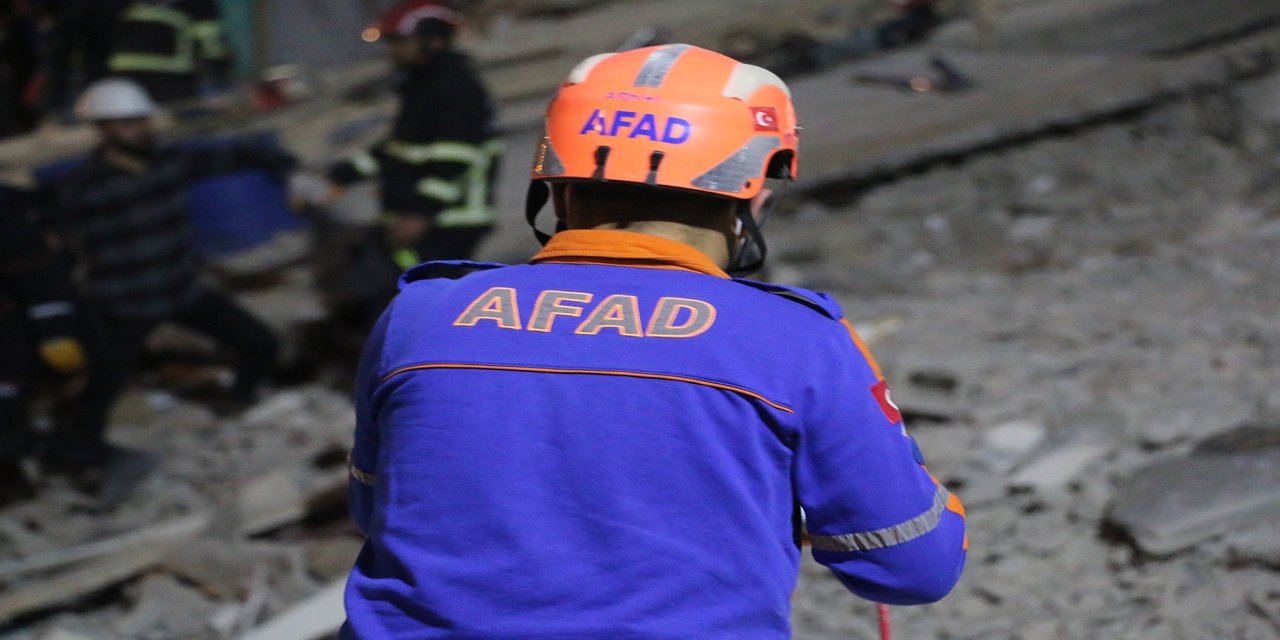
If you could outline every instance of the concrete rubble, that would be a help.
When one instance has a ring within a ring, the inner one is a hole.
[[[986,0],[923,46],[841,65],[792,82],[806,131],[800,181],[770,225],[771,279],[832,292],[872,346],[933,472],[967,502],[971,544],[966,575],[953,595],[936,605],[892,609],[895,637],[963,640],[1280,638],[1280,351],[1280,110],[1280,4],[1230,0],[1221,11],[1191,0]],[[334,632],[339,584],[361,543],[340,505],[353,412],[346,394],[318,385],[279,391],[238,418],[224,419],[168,390],[137,390],[121,408],[111,435],[122,445],[164,453],[158,471],[114,511],[99,514],[71,489],[54,487],[41,502],[0,510],[0,637],[6,640],[162,638],[323,638]],[[539,134],[534,106],[587,49],[610,48],[650,22],[712,47],[730,34],[729,24],[702,35],[694,24],[736,3],[624,2],[563,2],[565,15],[507,25],[514,37],[483,45],[482,61],[494,79],[521,77],[506,89],[509,156],[499,203],[513,213],[524,194],[524,154]],[[853,598],[821,568],[806,559],[793,602],[795,637],[804,640],[877,638],[874,606]],[[301,292],[312,284],[291,265],[277,285],[245,293],[244,299],[281,331],[316,318],[319,306]],[[850,80],[869,73],[914,76],[939,54],[975,79],[973,90],[952,94],[901,92]],[[314,135],[387,106],[310,110],[288,134],[317,157],[333,151]],[[519,261],[535,250],[520,216],[510,215],[485,247],[483,259]],[[812,23],[838,3],[815,2],[788,18],[812,35],[824,32]],[[149,543],[186,530],[176,549]]]

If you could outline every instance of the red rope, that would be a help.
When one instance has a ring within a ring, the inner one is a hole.
[[[888,606],[884,604],[876,604],[879,622],[880,636],[881,640],[891,640],[891,626]]]

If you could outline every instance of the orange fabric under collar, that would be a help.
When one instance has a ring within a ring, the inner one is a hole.
[[[688,270],[728,279],[729,275],[704,254],[687,244],[647,234],[614,230],[565,230],[555,234],[543,249],[531,259],[531,263],[597,264],[634,267]]]

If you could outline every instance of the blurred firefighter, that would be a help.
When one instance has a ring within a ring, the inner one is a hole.
[[[399,272],[425,260],[468,259],[493,226],[493,189],[499,155],[491,97],[466,56],[452,48],[460,19],[456,12],[440,2],[413,0],[396,5],[365,33],[365,40],[383,41],[396,68],[400,105],[389,139],[330,169],[329,178],[337,186],[375,178],[380,186],[388,269],[364,281],[363,288],[382,287],[365,306],[363,326],[366,331],[395,292],[394,284]]]
[[[64,261],[59,259],[57,244],[51,240],[43,225],[41,208],[34,194],[0,186],[0,504],[30,496],[31,486],[20,465],[21,458],[37,453],[27,414],[28,392],[33,376],[41,364],[62,377],[67,393],[75,393],[84,382],[86,358],[77,315],[78,306]]]
[[[929,474],[876,365],[836,303],[826,294],[730,277],[754,271],[766,257],[760,226],[772,189],[765,181],[791,179],[799,162],[796,117],[786,84],[769,71],[690,45],[669,45],[592,56],[575,68],[548,107],[545,136],[535,157],[527,216],[531,223],[550,197],[558,228],[528,265],[435,262],[415,267],[369,339],[358,382],[350,486],[351,514],[367,538],[347,585],[344,639],[423,638],[707,638],[790,638],[789,610],[800,558],[800,509],[805,513],[814,556],[856,594],[882,603],[919,604],[945,597],[961,575],[966,547],[963,505]]]
[[[233,58],[224,36],[217,0],[136,0],[120,10],[114,29],[112,53],[107,61],[108,72],[115,76],[127,77],[141,84],[154,99],[162,103],[194,97],[209,87],[223,84],[229,79]]]
[[[279,342],[270,329],[223,294],[200,282],[186,202],[186,189],[195,179],[256,168],[285,181],[295,162],[283,151],[256,143],[241,142],[201,149],[160,146],[151,125],[158,108],[141,87],[130,80],[107,78],[90,86],[76,105],[77,115],[95,124],[102,143],[89,159],[56,183],[58,210],[83,276],[84,295],[91,317],[89,341],[90,377],[68,420],[81,426],[82,441],[65,443],[66,449],[89,465],[102,462],[102,436],[109,410],[128,381],[148,337],[161,322],[175,322],[212,339],[234,354],[235,381],[225,408],[240,408],[252,402],[276,363]]]

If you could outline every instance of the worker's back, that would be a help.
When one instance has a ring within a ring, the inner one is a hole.
[[[867,405],[834,408],[820,387],[840,385],[868,395],[878,379],[843,327],[823,310],[823,300],[801,302],[713,274],[717,269],[677,243],[619,231],[560,233],[538,264],[455,273],[447,266],[421,266],[374,334],[358,396],[360,421],[353,459],[353,511],[369,538],[349,585],[347,637],[542,638],[787,638],[789,602],[799,559],[793,522],[798,492],[797,457],[806,445],[808,423],[824,421],[843,408],[854,438],[863,423],[903,440],[883,415],[866,415]],[[902,504],[859,517],[898,523],[921,510],[920,498],[909,494]],[[892,478],[909,452],[879,450],[883,433],[862,444],[867,461],[885,458]],[[872,465],[850,472],[876,474]]]

